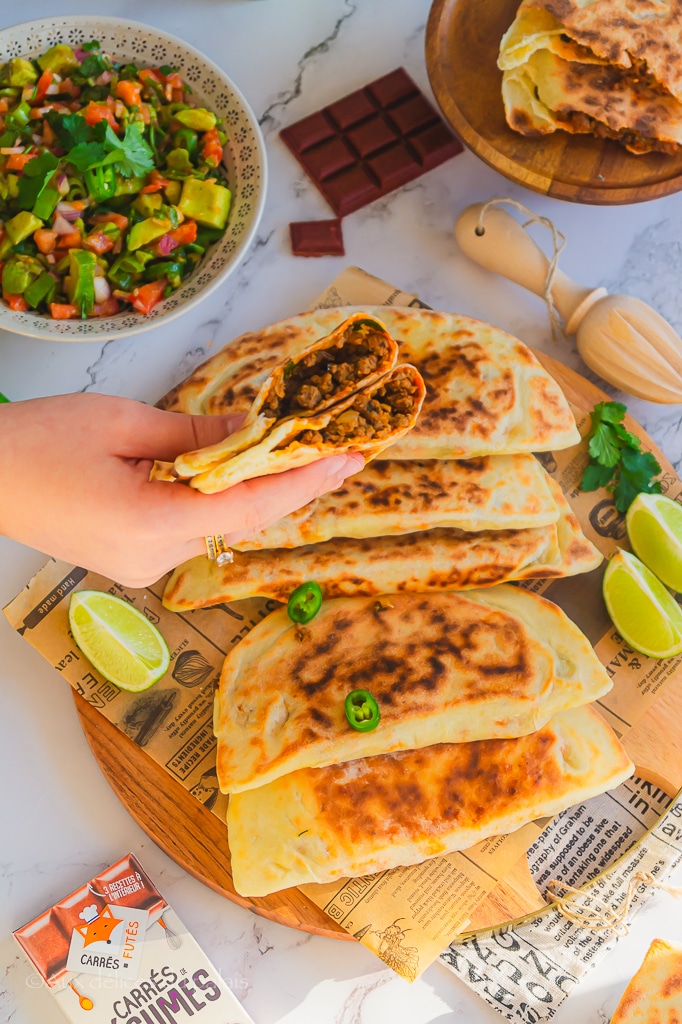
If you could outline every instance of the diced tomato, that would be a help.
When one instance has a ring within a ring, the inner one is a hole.
[[[98,230],[85,237],[82,242],[82,247],[99,255],[111,250],[114,246],[114,241],[106,234],[102,231]]]
[[[85,108],[79,111],[85,119],[87,123],[92,126],[106,119],[113,129],[118,129],[118,124],[110,107],[104,103],[97,103],[91,100]]]
[[[116,96],[120,98],[128,107],[135,105],[139,107],[141,102],[141,86],[138,82],[130,80],[119,80],[116,87]]]
[[[60,235],[60,247],[67,249],[76,248],[82,248],[83,244],[82,235],[77,231]]]
[[[3,293],[3,298],[7,303],[12,311],[17,311],[22,312],[28,310],[28,304],[22,295],[18,294]]]
[[[57,232],[47,229],[38,229],[33,233],[33,238],[39,251],[44,254],[53,253],[56,247]]]
[[[101,303],[95,304],[94,308],[93,315],[97,317],[105,317],[112,316],[119,312],[120,308],[120,304],[117,298],[111,296]]]
[[[170,184],[170,180],[165,178],[156,170],[152,170],[149,175],[149,182],[140,189],[140,194],[143,194],[156,192],[166,187]]]
[[[72,319],[79,316],[79,312],[77,306],[74,304],[62,303],[50,303],[50,310],[52,318],[59,320]]]
[[[167,285],[167,280],[162,278],[134,288],[130,295],[131,304],[140,312],[147,315],[163,297],[163,293]]]
[[[0,97],[0,113],[6,113],[9,108],[9,102],[8,98],[4,97]]]
[[[35,93],[32,102],[36,104],[39,104],[45,96],[48,88],[52,82],[54,77],[54,72],[49,68],[43,71],[38,80]]]
[[[112,223],[123,231],[127,230],[128,224],[128,218],[121,214],[114,212],[98,213],[90,218],[93,224]]]
[[[187,220],[169,233],[177,245],[184,245],[196,241],[197,233],[197,225],[195,221]]]
[[[172,72],[164,77],[164,97],[169,102],[177,101],[177,97],[181,102],[184,91],[184,85],[183,80],[180,74],[176,72]]]
[[[66,78],[59,84],[59,91],[64,94],[69,95],[75,99],[79,97],[81,92],[81,87],[74,83],[71,78]]]
[[[5,170],[12,171],[18,171],[23,169],[27,163],[38,154],[25,152],[23,153],[15,153],[8,156],[5,166]]]
[[[147,69],[141,69],[138,73],[140,80],[145,84],[150,81],[152,81],[158,84],[163,84],[163,75],[156,69]]]
[[[213,128],[205,132],[203,136],[201,151],[202,156],[206,162],[210,162],[214,166],[218,166],[223,158],[223,148],[220,142],[217,129]]]
[[[54,132],[47,120],[43,121],[42,129],[43,139],[46,146],[51,146],[55,141],[56,137]]]

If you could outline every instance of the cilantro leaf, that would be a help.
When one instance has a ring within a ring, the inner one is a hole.
[[[585,469],[580,486],[583,491],[594,491],[601,487],[606,487],[610,482],[613,476],[613,471],[612,467],[605,467],[595,462],[591,461]]]
[[[106,150],[103,144],[96,142],[81,142],[68,152],[65,158],[66,162],[71,163],[78,171],[85,171],[93,167],[99,166],[104,160],[106,156]]]
[[[118,138],[108,124],[105,136],[105,144],[112,152],[116,152],[114,163],[117,169],[123,177],[143,176],[154,168],[154,155],[152,149],[143,137],[141,126],[136,122],[131,122],[127,124],[123,138]]]
[[[75,113],[64,115],[52,110],[47,113],[46,118],[57,137],[60,146],[67,151],[82,143],[91,141],[92,135],[92,130],[81,114]]]
[[[620,402],[602,402],[595,405],[592,415],[592,422],[594,427],[595,422],[613,423],[620,423],[624,417],[626,412],[626,406]]]
[[[593,435],[590,439],[588,447],[590,455],[598,461],[601,465],[611,467],[616,466],[620,458],[621,449],[617,437],[615,437],[609,424],[604,423],[599,425]]]
[[[49,151],[45,151],[26,163],[24,172],[19,182],[17,203],[19,210],[31,210],[39,196],[51,180],[59,162],[58,158]]]
[[[640,439],[621,424],[627,409],[621,402],[602,402],[594,407],[588,446],[590,461],[584,472],[581,484],[582,490],[591,491],[603,486],[612,490],[616,508],[624,514],[638,493],[661,493],[661,484],[657,478],[663,470],[653,454],[642,450]]]
[[[102,72],[108,68],[109,64],[103,56],[97,53],[91,53],[82,63],[77,72],[84,78],[97,78]]]

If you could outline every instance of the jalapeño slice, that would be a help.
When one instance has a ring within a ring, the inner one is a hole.
[[[380,719],[380,713],[378,704],[374,697],[367,691],[362,688],[351,692],[346,696],[344,705],[347,719],[353,729],[363,732],[370,731],[376,728]]]
[[[293,622],[303,624],[310,622],[320,610],[323,598],[320,586],[314,580],[299,585],[290,595],[287,606],[288,615]]]

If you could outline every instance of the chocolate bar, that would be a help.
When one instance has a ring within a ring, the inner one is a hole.
[[[399,68],[282,130],[281,137],[339,217],[345,216],[411,181],[462,151],[463,146],[404,70]]]
[[[345,251],[342,234],[341,223],[340,219],[330,219],[317,221],[293,222],[289,225],[292,251],[294,255],[309,257],[317,257],[327,255],[345,255]]]

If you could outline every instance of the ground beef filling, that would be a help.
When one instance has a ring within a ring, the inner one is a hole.
[[[361,443],[370,440],[381,440],[398,429],[409,426],[417,400],[417,387],[410,373],[398,371],[388,382],[375,390],[368,390],[357,395],[350,407],[333,418],[327,426],[318,430],[305,430],[294,439],[300,443],[309,445],[320,444],[342,445],[351,441]]]
[[[663,141],[653,138],[644,136],[628,127],[616,131],[603,123],[582,112],[562,113],[556,112],[557,119],[570,123],[574,131],[581,133],[590,133],[600,138],[607,138],[615,140],[622,144],[630,151],[637,153],[644,153],[654,151],[663,152],[671,155],[679,152],[680,148],[677,144]]]
[[[333,346],[312,352],[296,363],[292,361],[285,367],[284,374],[275,381],[272,391],[264,403],[263,411],[278,418],[300,414],[309,415],[332,397],[336,398],[340,392],[347,393],[347,389],[384,365],[389,354],[389,340],[386,335],[373,328],[367,323],[352,324]]]

